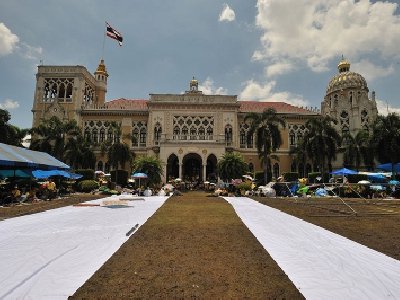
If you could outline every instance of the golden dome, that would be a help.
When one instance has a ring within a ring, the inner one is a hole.
[[[333,92],[340,91],[349,88],[365,89],[368,93],[368,87],[365,78],[361,75],[355,72],[350,71],[350,62],[342,57],[342,58],[338,65],[339,73],[333,76],[330,81],[327,87],[326,94]]]
[[[198,83],[199,82],[195,79],[194,75],[193,78],[190,82],[191,87],[193,85],[197,85]]]

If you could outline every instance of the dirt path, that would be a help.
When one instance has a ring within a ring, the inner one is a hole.
[[[284,273],[272,259],[238,217],[231,206],[224,199],[208,197],[203,193],[188,193],[181,197],[172,197],[108,260],[70,299],[125,299],[129,298],[152,299],[156,298],[205,299],[303,299],[303,297]]]

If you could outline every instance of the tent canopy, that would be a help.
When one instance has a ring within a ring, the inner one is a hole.
[[[64,170],[34,170],[36,171],[32,171],[32,174],[35,178],[40,179],[48,178],[52,176],[62,176],[66,178],[73,179],[78,179],[83,177],[83,175],[69,172]]]
[[[27,168],[54,169],[69,169],[70,167],[66,164],[58,160],[54,157],[44,152],[34,151],[30,150],[20,147],[0,143],[0,167],[14,167]]]
[[[358,174],[358,172],[356,171],[345,168],[340,169],[336,170],[330,173],[333,175],[343,175],[341,176],[352,174]]]
[[[390,163],[386,163],[384,164],[379,164],[377,167],[377,169],[384,170],[390,172],[392,172],[392,164]],[[394,168],[394,172],[399,173],[400,173],[400,163],[395,163],[397,164],[393,164]]]

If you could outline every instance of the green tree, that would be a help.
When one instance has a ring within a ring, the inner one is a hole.
[[[21,144],[22,140],[26,135],[29,131],[29,129],[19,129],[21,128],[15,126],[8,123],[11,119],[11,117],[8,111],[6,110],[0,109],[0,143],[2,143],[17,146],[22,146]]]
[[[313,161],[315,163],[320,166],[322,174],[325,174],[327,164],[330,165],[333,159],[335,159],[339,147],[341,142],[341,137],[333,125],[337,121],[332,118],[328,116],[321,116],[321,117],[309,119],[306,123],[306,127],[308,128],[308,132],[305,135],[305,140],[307,140],[307,154]]]
[[[344,167],[354,168],[358,171],[363,160],[366,165],[367,163],[367,156],[369,144],[369,136],[368,132],[364,130],[360,130],[354,137],[349,134],[343,136],[344,151],[343,158]]]
[[[64,122],[55,116],[48,119],[42,119],[42,120],[38,127],[31,128],[32,141],[30,149],[40,151],[46,152],[61,160],[63,159],[65,146],[67,141],[69,137],[74,136],[81,134],[81,130],[77,124],[76,120],[71,120]]]
[[[396,163],[400,162],[400,116],[394,113],[392,113],[386,116],[378,116],[373,126],[372,143],[373,149],[374,147],[374,152],[379,162],[384,163],[391,162],[392,166]],[[393,169],[392,167],[392,174],[394,174]]]
[[[242,155],[237,152],[226,152],[222,157],[217,164],[217,168],[219,176],[225,181],[230,181],[228,180],[240,178],[244,175],[247,170],[247,165],[244,160]]]
[[[256,143],[258,154],[262,161],[264,174],[264,179],[265,183],[268,183],[272,177],[270,168],[271,154],[277,150],[282,144],[282,139],[280,129],[280,127],[286,128],[286,124],[285,120],[277,114],[276,110],[272,108],[268,108],[261,113],[250,113],[245,116],[244,121],[251,120],[251,123],[248,134],[248,138],[249,140],[254,133],[256,134]]]
[[[147,179],[149,184],[152,185],[157,184],[161,182],[161,177],[163,173],[162,168],[162,161],[158,158],[155,156],[138,156],[134,161],[132,166],[135,173],[137,172],[141,172],[147,174],[148,178]]]
[[[65,147],[64,156],[64,160],[74,169],[94,169],[96,161],[96,158],[94,153],[91,149],[90,143],[86,142],[83,137],[81,133],[75,136],[70,136],[67,141]]]
[[[301,162],[303,167],[302,173],[303,171],[303,176],[306,176],[306,163],[308,159],[307,152],[307,142],[305,139],[301,139],[295,146],[290,149],[289,154],[292,156],[294,164],[299,165]]]

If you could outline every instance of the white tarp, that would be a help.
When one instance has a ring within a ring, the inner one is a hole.
[[[129,206],[117,208],[99,207],[76,207],[70,206],[47,211],[42,213],[8,219],[0,223],[0,299],[65,299],[72,294],[103,265],[122,244],[129,238],[126,234],[137,224],[143,225],[165,201],[169,197],[159,197],[155,196],[147,198],[143,201],[130,201]],[[116,196],[87,202],[95,204],[100,203],[104,200],[118,200]]]
[[[308,299],[364,299],[400,299],[400,262],[381,253],[317,226],[245,197],[223,197],[232,204],[236,212],[245,224],[284,271],[303,295]]]

